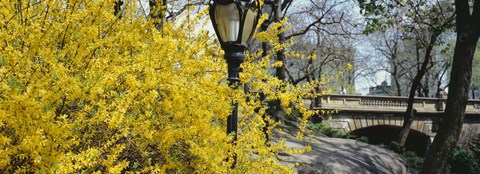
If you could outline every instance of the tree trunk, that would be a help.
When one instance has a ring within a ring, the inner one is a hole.
[[[423,91],[423,96],[425,97],[429,97],[429,92],[430,94],[429,87],[430,89],[429,82],[430,82],[429,75],[430,73],[427,72],[427,76],[426,74],[424,85],[421,86],[423,86],[422,93]]]
[[[283,62],[281,66],[276,68],[275,77],[276,77],[281,80],[285,80],[285,54],[285,50],[282,48],[281,50],[277,51],[276,56],[276,61],[278,61]],[[280,121],[283,123],[286,114],[283,109],[280,105],[281,103],[279,99],[278,99],[274,102],[274,108],[275,108],[272,116],[277,120],[274,121]],[[275,0],[274,3],[274,9],[273,22],[280,22],[282,15],[282,1],[280,0]],[[278,38],[280,43],[283,43],[285,40],[285,34],[282,32],[277,35]],[[284,26],[280,26],[278,27],[282,27]]]
[[[392,73],[393,82],[395,85],[396,90],[396,94],[397,96],[401,96],[402,95],[400,81],[399,83],[399,78],[397,74],[398,74],[397,72],[397,68],[395,67],[393,72],[395,73]]]
[[[285,80],[285,68],[286,60],[285,51],[283,48],[277,52],[276,56],[276,60],[282,62],[282,66],[276,68],[276,77],[281,80]],[[275,6],[274,17],[273,21],[278,22],[281,20],[282,16],[282,5],[281,0],[275,0],[274,2]],[[286,39],[285,34],[282,32],[277,35],[278,38],[280,43],[284,43]],[[284,26],[279,26],[282,27]]]
[[[452,150],[456,144],[460,135],[464,119],[465,111],[468,95],[468,91],[470,84],[472,72],[472,62],[475,51],[476,45],[478,41],[480,33],[480,25],[478,21],[480,21],[480,0],[476,0],[474,3],[472,16],[470,13],[470,9],[468,0],[455,0],[456,14],[456,20],[457,36],[450,79],[449,91],[445,110],[443,118],[440,124],[439,130],[426,156],[422,170],[422,173],[431,174],[443,173],[446,162]]]
[[[413,108],[413,104],[416,91],[421,82],[421,80],[427,71],[428,67],[427,67],[430,61],[431,57],[430,55],[433,49],[433,47],[437,39],[437,38],[440,34],[440,32],[433,32],[430,38],[429,45],[426,49],[426,50],[423,62],[414,79],[411,86],[409,95],[407,109],[404,116],[404,121],[400,132],[396,141],[400,146],[404,146],[410,130],[410,128],[414,118],[415,112]]]
[[[476,98],[475,93],[475,92],[477,89],[478,88],[474,87],[472,89],[472,99],[475,99]]]
[[[163,26],[164,21],[165,23],[167,0],[149,0],[150,12],[150,17],[154,20],[154,24],[156,29],[160,31]],[[160,1],[160,4],[157,4],[157,1]]]
[[[397,96],[401,96],[402,95],[400,81],[399,83],[398,70],[396,63],[394,65],[393,73],[392,73],[394,84],[395,82],[396,90],[396,94]]]
[[[395,78],[394,82],[395,81],[396,88],[397,90],[396,89],[397,96],[402,96],[401,87],[400,83],[398,79],[399,78]]]
[[[268,119],[272,117],[267,114],[263,114],[262,117],[263,120],[265,124],[262,128],[262,131],[265,137],[265,144],[268,145],[269,145],[269,141],[270,139],[268,129],[270,126]],[[261,43],[262,47],[262,58],[266,58],[268,54],[268,44],[267,42],[263,42]],[[265,22],[261,24],[260,31],[266,31],[268,28],[270,24],[270,21],[263,21]],[[260,93],[260,99],[261,103],[267,102],[266,101],[266,95],[265,95],[262,90]]]
[[[417,67],[417,75],[421,70],[421,65],[419,64],[420,60],[420,47],[418,42],[419,42],[417,39],[416,47],[416,51]],[[417,94],[420,96],[421,95],[420,86],[420,81],[415,88],[417,90]],[[416,78],[415,76],[414,78]],[[412,87],[411,89],[413,89]]]
[[[460,135],[464,117],[466,104],[468,97],[468,86],[470,85],[471,71],[471,64],[473,57],[474,49],[476,46],[476,40],[473,44],[473,37],[463,42],[457,40],[452,68],[450,84],[456,84],[450,86],[444,115],[440,125],[440,128],[427,156],[425,162],[423,173],[442,173],[447,159],[451,151],[456,144]]]
[[[119,0],[120,1],[115,1],[114,10],[114,15],[119,17],[120,19],[121,17],[121,13],[120,15],[121,9],[122,4],[123,6],[123,1]]]

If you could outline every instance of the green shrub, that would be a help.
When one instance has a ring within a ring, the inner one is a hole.
[[[389,147],[389,149],[390,149],[398,154],[402,154],[406,152],[404,151],[406,151],[404,146],[402,146],[396,142],[395,141],[391,143]]]
[[[366,137],[358,137],[349,133],[349,132],[342,130],[333,128],[323,123],[314,123],[310,122],[307,124],[309,128],[315,131],[315,132],[323,134],[328,137],[335,138],[353,139],[367,143],[368,143],[368,138]]]
[[[366,143],[369,143],[368,137],[362,136],[360,137],[353,138],[356,140],[359,141]]]
[[[480,134],[478,134],[471,140],[470,141],[468,147],[472,152],[475,157],[476,157],[477,163],[478,164],[480,165]]]
[[[455,147],[448,161],[447,171],[448,173],[469,174],[475,174],[480,173],[480,168],[474,155],[472,151],[466,148],[463,148],[459,146]]]
[[[408,167],[412,170],[420,171],[422,167],[424,159],[423,158],[416,155],[415,152],[409,151],[406,150],[404,146],[402,146],[395,142],[393,142],[387,147],[390,149],[401,156],[407,163]]]
[[[314,124],[314,123],[309,122],[308,125],[308,127],[318,133],[320,133],[325,135],[329,137],[336,138],[347,138],[352,135],[349,134],[349,133],[342,130],[334,129],[323,123]]]
[[[416,153],[411,151],[407,151],[400,155],[406,159],[410,168],[420,171],[423,165],[424,159],[425,158],[420,157],[415,154]]]

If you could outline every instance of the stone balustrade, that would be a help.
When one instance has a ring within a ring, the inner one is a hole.
[[[321,96],[315,99],[304,99],[306,106],[316,110],[339,110],[337,113],[321,115],[321,120],[329,125],[333,128],[340,129],[350,132],[372,126],[387,125],[399,128],[403,126],[403,117],[407,107],[408,101],[408,97],[387,96],[371,96],[349,95],[337,95],[329,95]],[[446,105],[447,98],[428,98],[416,97],[413,103],[413,107],[417,112],[411,125],[411,129],[418,131],[428,136],[433,140],[438,130],[440,121]],[[459,139],[460,144],[468,143],[470,139],[480,133],[480,100],[468,100],[465,113],[465,119]]]
[[[379,111],[386,112],[384,111],[395,112],[405,112],[408,102],[408,97],[386,96],[372,96],[350,95],[334,95],[330,95],[320,96],[317,100],[318,104],[313,104],[315,103],[313,99],[305,99],[305,104],[309,107],[313,109],[337,109],[343,111],[355,111],[359,112],[363,111],[370,112]],[[446,98],[433,98],[415,97],[413,107],[420,113],[438,113],[444,111],[446,102]],[[466,113],[475,114],[480,114],[480,100],[468,100],[466,109]]]

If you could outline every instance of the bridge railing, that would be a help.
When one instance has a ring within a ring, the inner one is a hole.
[[[321,96],[315,100],[311,99],[305,100],[306,104],[314,109],[334,109],[356,111],[384,111],[401,112],[405,112],[408,102],[408,97],[386,96],[372,96],[350,95],[339,95],[334,94],[330,95]],[[432,98],[416,97],[413,104],[413,108],[417,110],[417,112],[428,113],[430,112],[433,113],[443,112],[445,108],[446,98]],[[467,103],[466,112],[472,113],[480,113],[480,100],[468,100]]]

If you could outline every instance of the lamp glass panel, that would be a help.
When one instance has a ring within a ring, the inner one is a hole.
[[[255,24],[256,16],[257,14],[254,9],[248,8],[250,9],[246,10],[246,17],[244,23],[243,29],[242,42],[245,43],[249,40],[255,27],[256,27]]]
[[[238,9],[235,3],[231,3],[226,5],[218,4],[215,7],[215,19],[217,24],[217,28],[222,41],[224,42],[233,41],[237,41],[238,35],[239,35],[240,25],[240,15],[238,11]]]

